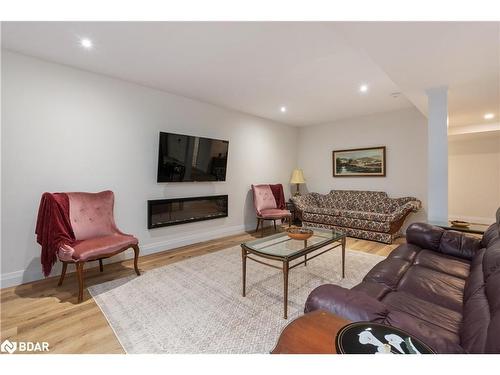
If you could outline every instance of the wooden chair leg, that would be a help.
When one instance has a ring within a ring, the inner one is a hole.
[[[133,247],[134,253],[134,268],[137,275],[140,276],[140,272],[138,267],[138,263],[139,253],[140,249],[139,249],[138,245],[134,245]]]
[[[84,275],[83,271],[84,267],[84,262],[77,262],[76,264],[75,262],[77,274],[79,286],[78,301],[80,304],[83,300],[84,279]]]
[[[255,232],[257,232],[259,228],[259,226],[261,222],[260,218],[257,218],[257,226]]]
[[[62,270],[61,275],[59,281],[57,285],[60,286],[61,286],[64,280],[67,269],[67,263],[65,262],[63,262]]]
[[[99,259],[99,266],[100,272],[103,272],[103,260],[101,259]]]
[[[276,224],[276,220],[273,220],[274,228],[275,233],[277,229]]]

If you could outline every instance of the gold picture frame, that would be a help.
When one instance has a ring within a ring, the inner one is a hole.
[[[332,151],[333,171],[333,177],[386,177],[386,146],[381,146],[379,147],[362,148],[339,150]]]

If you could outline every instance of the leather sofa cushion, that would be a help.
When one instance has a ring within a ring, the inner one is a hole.
[[[459,277],[465,280],[469,276],[470,270],[470,265],[467,261],[457,258],[440,254],[433,251],[427,250],[423,250],[418,253],[415,259],[414,264],[429,268],[434,270],[454,276]]]
[[[486,296],[487,296],[490,309],[490,315],[491,315],[487,333],[487,338],[485,348],[485,353],[500,353],[500,300],[500,271],[498,271],[489,277],[486,286]]]
[[[498,236],[500,231],[500,227],[499,223],[493,223],[495,224],[490,225],[483,235],[481,241],[481,247],[485,248],[489,247],[489,243],[498,238]]]
[[[413,262],[418,253],[422,250],[422,249],[415,245],[407,243],[405,243],[400,245],[397,249],[391,252],[387,258],[388,259],[401,259],[405,260],[409,262]]]
[[[400,311],[391,311],[387,316],[384,324],[395,326],[406,331],[424,342],[439,353],[447,353],[451,354],[460,353],[464,353],[463,349],[460,345],[460,337],[455,333],[451,332],[436,325],[422,320],[411,315]]]
[[[485,284],[483,269],[483,257],[486,249],[482,249],[477,252],[473,260],[470,265],[470,273],[465,285],[464,296],[464,303],[479,289]]]
[[[500,236],[494,240],[490,242],[490,246],[486,250],[484,254],[483,261],[483,267],[484,277],[486,281],[490,275],[500,270]]]
[[[387,259],[379,263],[372,268],[365,277],[363,281],[367,282],[378,283],[383,285],[392,290],[395,290],[398,286],[399,282],[408,270],[411,264],[407,261],[402,259],[392,258],[394,259]]]
[[[410,268],[403,276],[397,290],[406,292],[424,300],[458,312],[462,312],[463,298],[463,293],[465,285],[465,280],[460,278],[439,272],[429,268],[416,265]]]
[[[455,334],[460,331],[460,326],[462,319],[462,314],[458,312],[438,305],[432,302],[426,301],[407,293],[398,291],[387,295],[382,301],[385,304],[392,310],[403,312],[428,323],[436,325]]]
[[[393,290],[389,288],[382,284],[371,282],[362,282],[351,289],[361,292],[365,293],[367,295],[377,299],[380,300],[388,293],[392,291]]]
[[[490,322],[490,307],[486,295],[484,286],[472,293],[464,305],[464,309],[463,313],[464,317],[463,322],[463,327],[461,334],[462,345],[467,352],[474,353],[484,353],[486,344],[488,329]]]
[[[452,231],[445,231],[442,236],[440,244],[438,249],[441,253],[465,259],[471,260],[476,252],[480,249],[480,239],[467,235],[463,233]]]

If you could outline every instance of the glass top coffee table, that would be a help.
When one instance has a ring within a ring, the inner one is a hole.
[[[246,260],[249,259],[261,264],[271,267],[283,270],[284,280],[284,318],[287,319],[288,292],[288,276],[289,270],[303,264],[307,267],[307,261],[312,259],[338,247],[341,247],[342,253],[342,278],[345,278],[345,248],[346,238],[345,234],[331,230],[315,228],[309,227],[313,230],[313,234],[308,240],[297,240],[290,238],[286,232],[280,233],[248,242],[241,244],[242,252],[242,296],[246,297]],[[265,262],[264,259],[269,259],[282,262],[282,267]],[[307,256],[314,252],[313,256]]]

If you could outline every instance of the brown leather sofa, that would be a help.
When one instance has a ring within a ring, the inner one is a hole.
[[[312,291],[305,304],[305,312],[323,309],[353,321],[373,321],[401,328],[425,342],[439,353],[500,353],[500,208],[497,212],[497,222],[489,227],[481,239],[422,223],[414,223],[407,229],[407,243],[401,245],[368,273],[362,282],[350,290],[335,285],[325,284]]]
[[[327,194],[309,193],[304,195],[292,197],[292,201],[297,210],[298,216],[304,224],[309,226],[329,228],[340,231],[351,237],[362,238],[391,244],[393,240],[401,235],[401,228],[407,216],[412,212],[416,212],[421,207],[421,203],[418,199],[413,197],[389,198],[385,192],[375,191],[333,190]]]

